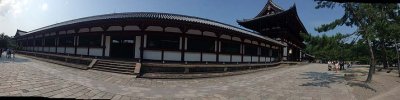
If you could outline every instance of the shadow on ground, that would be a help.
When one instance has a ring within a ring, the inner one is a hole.
[[[349,82],[345,85],[348,85],[352,87],[356,86],[359,87],[371,90],[372,91],[377,92],[377,90],[373,88],[366,83],[362,82]]]
[[[334,74],[331,74],[326,72],[306,72],[302,74],[301,75],[301,76],[305,76],[305,78],[300,78],[302,79],[306,79],[311,81],[312,82],[308,82],[300,85],[301,86],[308,86],[325,87],[330,88],[330,84],[336,83],[340,83],[344,82],[344,78],[345,77]]]

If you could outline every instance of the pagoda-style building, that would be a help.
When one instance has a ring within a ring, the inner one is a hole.
[[[296,6],[294,5],[287,10],[285,10],[275,4],[272,0],[268,0],[267,4],[265,6],[258,15],[251,19],[247,19],[236,21],[242,26],[256,31],[265,37],[269,37],[287,45],[287,46],[283,47],[283,55],[282,60],[287,61],[302,61],[302,57],[304,57],[304,53],[302,53],[302,49],[306,48],[304,42],[303,44],[304,38],[299,34],[303,33],[308,34],[307,31],[300,20],[297,13]]]

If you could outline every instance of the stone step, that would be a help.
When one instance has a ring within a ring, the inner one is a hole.
[[[134,70],[123,70],[119,69],[107,68],[91,68],[94,70],[102,71],[116,73],[124,74],[128,74],[133,75],[134,74]]]
[[[128,65],[130,66],[123,65],[119,65],[107,64],[101,63],[97,63],[93,66],[98,67],[96,66],[103,67],[101,66],[110,67],[123,68],[129,68],[127,69],[131,68],[135,68],[135,65]]]
[[[137,62],[131,61],[126,61],[112,60],[108,60],[100,59],[97,61],[101,62],[105,62],[114,63],[129,64],[134,64]]]
[[[125,63],[111,62],[97,61],[98,64],[104,64],[113,65],[126,66],[133,66],[137,63]]]
[[[100,64],[95,64],[94,68],[109,68],[122,69],[135,69],[135,67],[133,66],[120,66],[110,65],[104,64],[106,65]]]

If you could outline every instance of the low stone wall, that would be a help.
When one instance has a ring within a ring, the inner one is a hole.
[[[66,66],[71,67],[82,69],[89,69],[88,67],[92,61],[94,59],[88,58],[77,57],[61,55],[57,54],[42,53],[34,52],[22,51],[18,51],[15,53],[28,57],[39,60],[48,62],[57,64]]]

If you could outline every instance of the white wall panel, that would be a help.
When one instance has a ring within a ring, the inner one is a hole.
[[[64,53],[65,47],[57,47],[57,53]]]
[[[49,47],[49,52],[54,53],[56,52],[56,47]]]
[[[266,60],[266,62],[270,62],[271,61],[270,57],[267,57]]]
[[[177,61],[181,61],[181,52],[179,51],[164,51],[164,60]]]
[[[87,55],[88,51],[88,48],[86,47],[78,47],[77,50],[77,55]]]
[[[200,57],[201,57],[200,53],[194,52],[185,52],[185,61],[200,61]]]
[[[212,53],[203,53],[202,57],[204,57],[202,59],[203,61],[207,61],[216,62],[216,54]]]
[[[244,56],[243,59],[244,62],[251,62],[251,56]]]
[[[258,62],[259,58],[258,60],[258,56],[252,56],[252,62]]]
[[[89,51],[89,55],[94,56],[102,56],[102,55],[103,51],[102,53],[103,49],[101,48],[90,48]]]
[[[266,58],[264,57],[260,57],[260,62],[265,62],[266,60]]]
[[[73,47],[66,47],[66,53],[69,54],[75,54],[75,48]]]
[[[44,47],[44,52],[50,52],[49,49],[51,48],[47,47]]]
[[[219,62],[230,62],[230,55],[222,54],[220,54],[219,57]]]
[[[241,62],[241,55],[232,55],[232,62]]]
[[[161,51],[157,50],[144,50],[143,58],[145,59],[156,60],[161,60]]]

